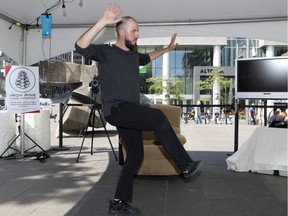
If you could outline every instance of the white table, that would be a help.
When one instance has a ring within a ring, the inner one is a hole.
[[[240,172],[247,172],[249,171],[262,173],[273,174],[274,170],[278,170],[281,174],[287,176],[288,167],[287,164],[287,140],[288,130],[284,128],[279,128],[257,127],[253,133],[240,147],[236,153],[226,159],[228,170],[232,170]]]

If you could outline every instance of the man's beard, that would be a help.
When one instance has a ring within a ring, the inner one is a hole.
[[[125,46],[132,52],[136,52],[138,49],[137,43],[133,44],[129,41],[126,39],[125,40]]]

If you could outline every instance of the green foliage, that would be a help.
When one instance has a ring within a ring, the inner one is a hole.
[[[246,118],[246,114],[245,109],[241,110],[239,112],[239,119],[241,120],[245,120]]]
[[[147,82],[150,84],[148,90],[153,94],[154,94],[160,95],[164,93],[162,92],[166,92],[165,98],[171,100],[169,99],[181,100],[181,96],[180,96],[183,90],[182,89],[183,85],[183,81],[177,78],[175,82],[175,78],[174,76],[169,79],[165,79],[162,77],[152,77],[147,79]],[[163,82],[166,81],[167,86],[163,86]]]
[[[199,90],[206,91],[212,93],[213,87],[215,82],[218,82],[220,86],[221,91],[225,90],[225,95],[226,93],[226,89],[230,87],[230,79],[223,76],[219,76],[219,73],[223,72],[223,68],[219,67],[217,68],[212,70],[212,75],[207,78],[208,79],[198,81],[196,84],[198,84],[199,88]],[[218,99],[223,100],[225,99],[222,97],[218,97]]]
[[[159,95],[163,93],[163,87],[162,85],[163,81],[162,77],[150,77],[152,78],[147,78],[146,82],[150,84],[148,89],[152,94],[156,94]]]

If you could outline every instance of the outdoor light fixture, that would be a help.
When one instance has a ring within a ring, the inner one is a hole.
[[[39,21],[40,17],[37,17],[36,22],[36,27],[39,28]]]
[[[21,23],[17,22],[16,23],[12,23],[9,28],[9,30],[11,30],[13,25],[15,25],[19,27],[21,26]]]
[[[65,3],[64,0],[62,0],[62,12],[64,17],[66,17],[67,16]]]

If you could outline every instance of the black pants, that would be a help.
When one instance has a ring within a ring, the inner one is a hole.
[[[124,164],[118,183],[115,195],[116,198],[128,201],[132,201],[133,185],[133,179],[136,174],[140,164],[143,159],[143,148],[142,131],[150,131],[154,130],[154,134],[159,140],[163,147],[175,162],[178,167],[182,170],[192,160],[177,137],[174,131],[163,112],[160,110],[137,104],[124,103],[115,108],[111,108],[111,115],[104,117],[110,124],[115,126],[124,142],[127,150],[127,157]]]

